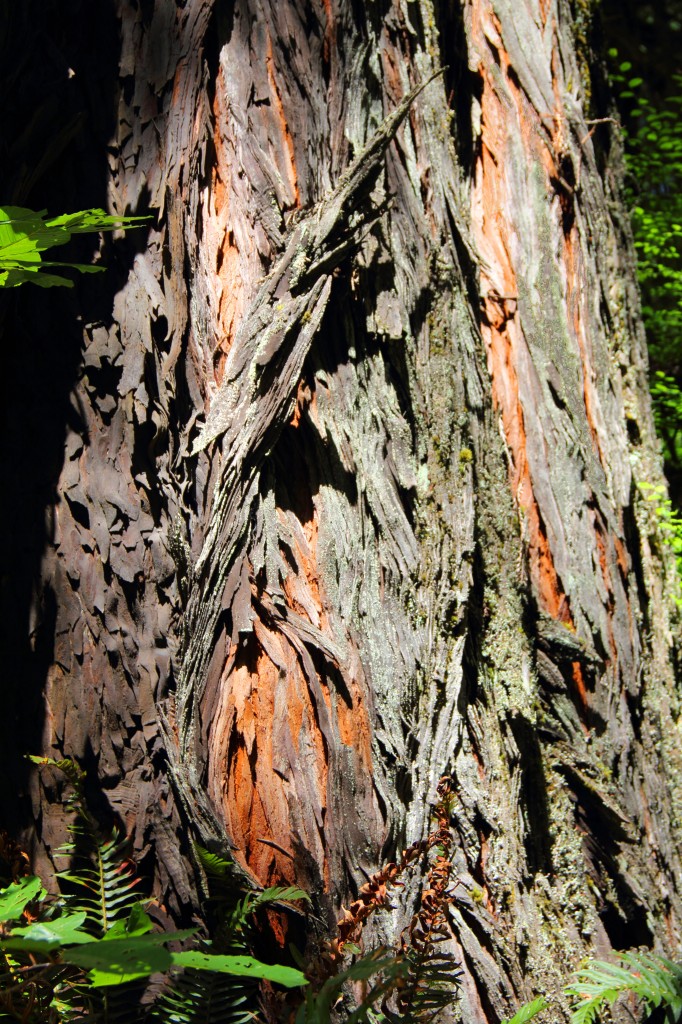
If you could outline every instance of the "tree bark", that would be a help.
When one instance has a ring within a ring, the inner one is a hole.
[[[457,889],[451,910],[454,939],[463,966],[462,1015],[466,1021],[498,1022],[534,992],[557,992],[584,955],[643,944],[675,949],[680,931],[680,741],[674,665],[675,575],[649,488],[664,486],[647,390],[647,366],[628,221],[620,196],[622,160],[589,4],[580,0],[381,0],[115,1],[107,15],[74,12],[57,59],[76,69],[69,104],[92,107],[79,137],[77,181],[98,179],[112,213],[154,212],[149,228],[103,249],[112,267],[100,283],[79,285],[68,329],[55,319],[53,294],[7,319],[32,345],[41,414],[35,432],[20,436],[22,359],[12,354],[7,401],[10,477],[17,488],[29,459],[45,475],[28,489],[27,514],[3,532],[9,564],[5,619],[15,638],[15,689],[7,734],[7,821],[19,821],[20,749],[77,758],[88,768],[94,799],[123,821],[159,898],[176,919],[198,913],[200,881],[190,842],[226,851],[260,884],[296,882],[309,891],[328,926],[373,870],[426,832],[439,776],[454,777]],[[40,866],[47,871],[64,827],[50,778],[30,777],[31,839]],[[395,939],[414,909],[419,879],[373,927],[375,938]],[[53,382],[54,354],[44,363],[46,308],[52,308],[51,343],[69,353]],[[25,559],[17,534],[33,546]]]

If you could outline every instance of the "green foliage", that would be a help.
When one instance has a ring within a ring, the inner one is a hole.
[[[390,1024],[420,1024],[435,1019],[452,1004],[457,993],[461,974],[459,966],[452,953],[443,949],[440,945],[451,937],[444,926],[441,932],[416,938],[413,932],[411,945],[405,949],[394,966],[402,982],[397,994],[395,1011],[387,1003],[382,1007],[386,1021]]]
[[[140,901],[139,882],[127,855],[127,842],[117,834],[105,838],[83,800],[83,774],[73,762],[35,759],[39,764],[64,771],[75,789],[68,806],[78,814],[70,842],[60,852],[71,859],[70,869],[57,875],[73,891],[56,899],[47,895],[38,877],[20,879],[0,891],[0,1019],[22,1020],[25,1024],[64,1024],[79,1021],[131,1024],[137,1020],[156,1018],[172,1024],[245,1024],[254,1014],[247,1008],[243,980],[269,982],[291,988],[308,984],[303,972],[287,966],[264,964],[250,956],[243,941],[241,954],[225,955],[204,941],[199,949],[178,950],[171,947],[194,936],[196,930],[156,933],[144,903]],[[133,985],[164,972],[176,985],[155,1002],[148,998],[145,1010]],[[264,905],[278,897],[298,898],[299,890],[279,888],[256,894],[252,900],[238,900],[242,912],[234,917],[244,926],[255,904]]]
[[[151,1015],[153,1020],[167,1024],[204,1024],[214,1022],[218,1024],[247,1024],[256,1018],[252,1008],[254,1003],[254,985],[238,984],[237,980],[224,974],[186,970],[174,980],[172,985],[158,998]]]
[[[644,317],[654,360],[658,363],[679,367],[682,351],[682,135],[679,124],[682,101],[682,74],[672,75],[669,95],[655,102],[647,95],[642,78],[631,74],[632,66],[629,61],[619,62],[617,50],[610,49],[611,75],[621,112],[626,121],[624,136],[628,172],[626,195],[631,214],[638,259],[638,275],[642,292]]]
[[[18,926],[13,928],[8,939],[0,940],[3,949],[28,951],[33,953],[50,952],[60,947],[92,942],[92,935],[83,929],[86,918],[86,912],[77,912],[72,914],[65,913],[53,920],[39,921],[23,926]]]
[[[620,101],[637,100],[630,114],[632,128],[627,132],[626,147],[629,176],[628,195],[638,259],[638,273],[643,301],[643,312],[653,359],[659,368],[674,367],[678,371],[682,350],[682,133],[679,126],[680,108],[682,101],[682,76],[675,75],[672,82],[676,94],[668,97],[661,106],[654,105],[641,90],[642,79],[634,78],[625,83],[631,87],[620,91]]]
[[[671,75],[666,96],[651,97],[642,77],[633,72],[632,62],[619,60],[617,48],[609,51],[611,74],[625,126],[624,139],[628,172],[626,196],[630,211],[637,256],[643,316],[648,340],[651,368],[650,384],[656,428],[661,442],[673,503],[660,495],[655,498],[664,533],[675,552],[679,576],[682,581],[682,521],[680,505],[682,501],[682,131],[679,124],[682,107],[682,74]]]
[[[682,581],[682,514],[675,508],[662,485],[653,485],[646,482],[639,482],[639,488],[644,494],[647,500],[653,505],[663,536],[675,555],[679,580]],[[678,605],[682,605],[682,598],[678,594],[675,599]]]
[[[73,287],[73,283],[67,278],[43,269],[56,267],[72,269],[87,273],[97,272],[105,268],[97,266],[44,260],[41,253],[50,248],[65,244],[76,234],[109,231],[138,226],[151,218],[145,217],[121,217],[111,216],[101,209],[94,209],[48,218],[45,211],[38,212],[23,208],[8,206],[0,209],[0,287],[15,287],[28,282],[45,287],[62,286]]]
[[[169,971],[174,962],[174,955],[166,947],[166,943],[191,937],[194,933],[194,929],[179,932],[153,933],[142,935],[132,935],[127,938],[91,940],[87,946],[62,951],[63,962],[74,964],[86,971],[89,984],[95,988],[120,985],[147,977],[152,974]]]
[[[298,961],[300,969],[257,961],[249,952],[250,925],[257,910],[270,906],[287,906],[308,896],[296,887],[273,887],[259,892],[235,893],[231,862],[197,847],[196,854],[208,878],[216,926],[213,942],[202,940],[197,947],[177,950],[177,945],[195,936],[195,929],[158,933],[139,894],[139,885],[121,837],[104,838],[83,800],[84,775],[73,763],[39,759],[38,763],[65,771],[75,790],[68,805],[78,814],[72,841],[63,851],[74,863],[58,877],[74,890],[69,896],[49,897],[37,876],[21,878],[0,890],[0,1019],[33,1024],[133,1024],[145,1021],[167,1024],[249,1024],[255,1020],[254,1005],[259,981],[302,990],[294,1024],[328,1024],[333,1017],[347,1024],[421,1024],[437,1020],[453,1000],[460,977],[453,957],[440,945],[449,939],[447,908],[454,895],[448,819],[448,780],[441,780],[436,828],[427,839],[406,850],[400,863],[387,865],[362,888],[361,897],[345,915],[346,937],[331,941],[317,966]],[[595,960],[580,970],[564,991],[573,1003],[571,1024],[593,1024],[603,1008],[627,993],[638,997],[647,1012],[662,1007],[667,1024],[682,1022],[682,966],[650,953],[625,952],[616,964]],[[379,948],[363,956],[350,935],[387,900],[387,886],[401,885],[399,878],[421,855],[428,858],[428,885],[398,952]],[[519,1009],[507,1024],[528,1024],[549,1005],[542,995]],[[151,975],[166,975],[165,988],[139,1000]],[[359,1002],[353,997],[359,984],[365,991]]]
[[[194,848],[197,858],[207,877],[210,900],[215,905],[216,919],[216,941],[227,949],[244,942],[255,914],[266,907],[274,905],[288,905],[296,901],[310,902],[309,894],[297,887],[270,887],[264,890],[243,892],[235,884],[234,867],[230,861],[196,844]]]
[[[249,956],[221,955],[197,950],[189,950],[172,954],[172,965],[206,971],[216,971],[234,976],[254,978],[268,981],[288,987],[295,987],[307,984],[305,977],[299,970],[281,965],[268,965],[260,962]]]
[[[452,929],[449,909],[459,883],[454,877],[453,855],[455,843],[451,825],[453,806],[453,780],[444,775],[438,783],[439,802],[434,809],[435,827],[427,841],[427,859],[428,869],[425,889],[421,895],[420,906],[403,938],[401,953],[406,972],[394,1001],[397,1012],[392,1012],[387,1001],[383,1007],[388,1024],[422,1024],[438,1018],[440,1014],[452,1005],[457,995],[461,976],[458,960],[447,945],[452,940]]]
[[[662,440],[668,463],[676,467],[682,467],[682,391],[676,380],[663,370],[654,370],[650,384],[657,432]]]
[[[78,893],[68,901],[85,910],[90,929],[93,934],[104,937],[115,925],[123,925],[122,918],[138,904],[139,894],[136,890],[137,881],[133,867],[127,857],[128,841],[114,829],[109,838],[104,838],[90,821],[86,820],[85,825],[71,827],[75,841],[64,846],[59,852],[61,857],[70,856],[81,862],[77,870],[60,872],[58,876],[61,880],[72,883]],[[86,847],[85,859],[79,842]]]
[[[578,1000],[571,1017],[571,1024],[592,1024],[605,1004],[612,1006],[618,997],[624,993],[632,993],[642,1000],[648,1012],[660,1006],[664,1007],[668,1024],[676,1024],[682,1017],[682,967],[662,957],[649,953],[627,952],[620,955],[623,966],[601,961],[594,961],[578,972],[575,981],[565,989],[568,994]]]
[[[638,275],[651,364],[651,391],[657,432],[661,440],[667,473],[676,510],[666,517],[669,535],[678,556],[678,566],[681,570],[682,526],[678,515],[682,498],[682,130],[679,123],[682,110],[682,74],[670,76],[666,96],[654,96],[648,92],[642,77],[634,73],[631,61],[620,61],[617,50],[613,47],[609,52],[612,79],[625,126],[623,131],[628,171],[626,197],[630,210],[638,264]]]
[[[22,915],[27,905],[35,899],[45,895],[40,879],[36,877],[31,877],[19,880],[0,892],[0,921],[4,922],[19,919]]]
[[[455,841],[451,823],[453,808],[453,780],[446,775],[439,780],[437,789],[439,800],[434,808],[432,829],[427,837],[404,850],[399,861],[386,864],[361,886],[356,899],[338,920],[338,935],[326,943],[318,962],[310,971],[314,981],[304,994],[304,1002],[299,1008],[295,1024],[327,1024],[333,1006],[337,1017],[346,1024],[367,1021],[373,1024],[421,1024],[442,1019],[443,1013],[453,1005],[458,993],[461,974],[457,958],[447,945],[453,938],[451,908],[459,882],[454,878],[453,856]],[[398,951],[379,948],[359,957],[363,930],[369,918],[388,904],[390,889],[403,886],[401,879],[419,861],[427,871],[417,910],[401,935]],[[357,1003],[357,984],[364,981],[365,996]],[[368,979],[374,979],[367,992]]]
[[[544,996],[540,996],[521,1007],[513,1017],[508,1021],[503,1024],[527,1024],[548,1006],[548,1001]]]
[[[175,955],[174,966],[184,967],[182,974],[173,976],[154,1009],[152,1017],[167,1024],[245,1024],[254,1019],[253,1007],[258,995],[257,981],[264,980],[290,987],[308,985],[303,972],[281,965],[265,965],[246,955],[250,947],[251,930],[254,916],[260,909],[288,901],[309,900],[308,894],[295,887],[273,887],[259,891],[243,892],[238,888],[233,864],[227,859],[208,851],[197,844],[195,854],[207,877],[212,923],[213,943]]]
[[[377,1018],[373,1008],[393,990],[398,980],[406,977],[408,968],[403,959],[382,949],[378,949],[357,960],[344,970],[325,980],[320,988],[306,988],[304,1000],[299,1007],[296,1017],[296,1024],[330,1024],[332,1010],[343,998],[344,990],[349,982],[366,982],[374,977],[379,979],[373,984],[359,1005],[349,1010],[343,1024],[358,1024],[362,1022],[389,1019],[382,1012]]]
[[[616,964],[598,960],[592,961],[577,972],[573,981],[565,987],[564,992],[572,1001],[571,1024],[593,1024],[605,1006],[612,1007],[618,998],[624,995],[633,995],[639,998],[647,1014],[660,1006],[664,1010],[666,1024],[678,1024],[682,1019],[682,966],[656,954],[632,951],[617,954],[621,963]],[[527,1024],[549,1005],[547,999],[541,996],[522,1007],[507,1024]]]

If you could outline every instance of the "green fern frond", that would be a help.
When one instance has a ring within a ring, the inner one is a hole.
[[[293,901],[310,899],[306,892],[294,886],[276,886],[261,890],[244,890],[243,878],[236,870],[232,861],[195,844],[197,858],[207,877],[210,904],[214,921],[212,953],[247,955],[250,951],[249,932],[254,915],[267,906],[288,906]],[[243,1024],[254,1019],[253,1008],[257,1003],[258,985],[256,981],[228,974],[209,973],[187,968],[181,975],[177,976],[171,989],[163,994],[154,1018],[173,1024]]]
[[[663,1005],[669,1021],[678,1022],[682,1016],[682,967],[662,957],[649,953],[626,952],[619,956],[624,966],[596,960],[578,972],[575,982],[566,988],[566,993],[578,1000],[572,1012],[571,1024],[592,1024],[604,1003],[611,1007],[619,996],[627,992],[633,993],[641,999],[649,1011]]]
[[[70,839],[57,852],[58,857],[69,859],[69,868],[57,874],[62,890],[61,903],[70,911],[54,918],[55,907],[44,907],[43,911],[52,926],[63,932],[67,919],[84,918],[81,925],[91,936],[128,939],[143,934],[151,928],[151,923],[141,904],[136,873],[128,856],[129,842],[116,828],[108,837],[104,835],[98,822],[88,809],[84,794],[85,773],[74,760],[29,757],[37,766],[56,769],[66,777],[72,791],[64,805],[77,817],[69,826]],[[109,988],[96,988],[85,969],[67,960],[74,953],[73,948],[62,950],[51,984],[50,1016],[42,1015],[35,1024],[86,1024],[135,1024],[143,1019],[140,998],[144,987],[135,982]],[[75,941],[75,936],[63,934],[61,945],[68,946]],[[73,890],[64,894],[64,882]],[[112,954],[116,946],[115,942],[111,944]],[[80,229],[75,221],[71,226]]]
[[[257,985],[223,974],[216,974],[193,970],[186,970],[174,980],[170,988],[163,992],[156,1002],[152,1015],[152,1021],[167,1024],[246,1024],[256,1018],[250,1007],[254,1004],[257,992]]]
[[[508,1021],[502,1024],[527,1024],[532,1020],[543,1010],[548,1007],[548,1000],[543,996],[539,996],[530,1002],[520,1007],[516,1014]]]
[[[306,892],[290,885],[243,893],[228,863],[213,857],[206,866],[223,879],[224,907],[218,902],[218,917],[227,941],[177,952],[166,945],[195,936],[194,930],[154,933],[152,922],[138,896],[136,871],[128,858],[128,840],[116,830],[107,838],[85,804],[82,770],[70,760],[32,759],[41,765],[63,771],[74,790],[68,806],[78,815],[70,827],[70,840],[58,853],[71,862],[57,877],[75,890],[55,901],[47,897],[37,877],[0,890],[0,921],[7,922],[0,937],[0,958],[4,957],[4,978],[0,978],[0,1020],[5,1009],[26,1024],[133,1024],[152,1019],[171,1024],[249,1024],[261,980],[295,989],[309,984],[303,972],[287,966],[265,964],[251,957],[245,933],[250,919],[260,908],[275,904],[289,906],[289,901],[308,899]],[[147,980],[154,975],[174,976],[174,984],[155,1002],[154,984]],[[26,906],[39,905],[39,918],[29,917],[28,924],[13,924],[26,918]],[[21,971],[36,971],[25,984]]]
[[[90,850],[78,851],[78,844],[68,844],[59,851],[62,856],[88,857],[84,864],[57,874],[60,879],[72,883],[78,892],[69,901],[86,911],[88,923],[95,934],[103,935],[118,921],[128,916],[133,906],[139,902],[138,878],[127,856],[129,842],[114,828],[110,838],[105,839],[96,827],[86,827],[85,836]]]
[[[247,894],[249,915],[266,905],[285,902],[286,903],[301,900],[311,903],[310,895],[303,890],[295,886],[281,887],[283,886],[275,886],[263,890],[259,892],[251,892]]]
[[[367,981],[376,976],[380,976],[379,981],[372,986],[360,1005],[350,1010],[345,1020],[345,1024],[358,1024],[375,1019],[372,1008],[391,992],[399,980],[404,978],[408,969],[403,958],[395,955],[386,956],[386,949],[380,948],[359,959],[345,970],[326,980],[319,990],[306,989],[304,1001],[298,1009],[295,1024],[329,1024],[333,1009],[343,996],[343,991],[349,982]],[[382,1013],[378,1019],[389,1019]]]
[[[234,897],[235,893],[243,892],[243,881],[232,860],[209,851],[195,842],[194,850],[200,864],[207,876],[211,898],[222,902],[226,895]],[[273,887],[263,890],[252,890],[247,892],[242,903],[246,919],[257,909],[267,904],[275,902],[289,902],[302,899],[311,902],[308,894],[303,890],[295,886]]]
[[[52,758],[27,755],[27,760],[41,768],[50,767],[56,769],[64,775],[72,787],[73,793],[65,802],[65,808],[81,814],[85,812],[84,791],[84,786],[86,774],[74,760],[67,758],[57,760]]]
[[[103,833],[97,820],[90,812],[85,801],[84,786],[86,774],[74,760],[65,758],[60,760],[44,757],[29,756],[29,760],[41,767],[55,768],[66,777],[73,790],[66,806],[76,814],[76,820],[69,825],[70,840],[57,850],[57,856],[70,859],[74,863],[69,869],[58,873],[57,877],[72,884],[77,893],[65,897],[67,903],[86,912],[88,924],[94,935],[102,936],[118,921],[127,916],[134,905],[139,902],[138,879],[128,856],[129,841],[115,827],[108,838]],[[72,231],[84,230],[89,218],[74,217],[57,219],[68,223]]]
[[[248,944],[246,940],[254,915],[267,906],[277,906],[293,911],[291,904],[296,901],[310,902],[310,898],[305,891],[295,886],[275,886],[262,890],[244,890],[243,878],[236,872],[232,861],[217,854],[212,853],[196,843],[194,849],[200,864],[207,876],[210,904],[212,905],[215,924],[213,931],[215,948],[224,952],[246,951]]]
[[[310,898],[306,892],[294,886],[288,887],[273,887],[260,891],[249,891],[230,909],[227,905],[224,907],[221,931],[221,941],[235,938],[242,934],[249,924],[255,913],[267,906],[286,904],[294,901],[303,900],[310,902]]]
[[[232,876],[232,864],[230,860],[217,854],[212,853],[198,843],[194,843],[193,848],[201,865],[209,879],[218,879]]]
[[[60,1024],[144,1024],[148,1019],[148,1011],[143,1002],[144,985],[135,983],[104,989],[93,988],[88,982],[76,983],[70,981],[56,995],[53,1003],[59,1014],[56,1018]]]
[[[387,1019],[394,1024],[422,1024],[435,1018],[453,1003],[458,991],[462,972],[456,959],[453,954],[441,950],[432,940],[422,949],[409,948],[404,957],[406,971],[404,984],[397,996],[397,1012],[386,1007],[384,1011]]]

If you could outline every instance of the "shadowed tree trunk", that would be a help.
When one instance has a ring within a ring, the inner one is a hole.
[[[28,494],[7,514],[5,616],[15,643],[6,744],[9,821],[18,821],[22,749],[81,759],[100,798],[132,833],[138,861],[153,870],[155,891],[176,919],[196,913],[200,899],[190,840],[226,851],[259,883],[296,882],[309,891],[328,926],[373,870],[427,831],[438,778],[454,777],[457,889],[452,908],[453,940],[463,963],[463,1019],[496,1023],[534,991],[554,991],[585,954],[644,944],[671,950],[680,938],[680,741],[674,673],[674,570],[648,489],[661,484],[627,216],[620,199],[621,154],[587,2],[562,0],[234,0],[116,0],[105,14],[76,9],[53,56],[71,109],[91,109],[79,136],[72,207],[107,202],[112,213],[153,211],[150,227],[106,247],[107,278],[79,285],[79,305],[22,295],[11,322],[27,343],[38,384],[28,406],[19,382],[26,363],[11,338],[6,406],[10,494]],[[31,778],[32,844],[46,871],[64,830],[51,779]],[[374,928],[376,936],[394,939],[414,909],[410,892]],[[34,57],[42,75],[51,37],[38,34]],[[16,202],[31,189],[4,176]],[[27,465],[39,468],[39,483],[26,485]],[[55,213],[68,203],[49,194]]]

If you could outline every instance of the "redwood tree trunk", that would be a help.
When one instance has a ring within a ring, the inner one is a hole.
[[[371,871],[428,830],[436,783],[445,772],[455,779],[459,879],[451,920],[464,971],[462,1012],[465,1021],[498,1022],[535,991],[556,991],[585,954],[644,944],[670,951],[680,939],[680,738],[674,672],[674,573],[649,488],[662,485],[627,217],[620,198],[621,153],[587,3],[576,0],[384,0],[363,5],[349,0],[116,0],[108,14],[76,11],[54,60],[76,71],[59,83],[72,106],[93,108],[78,138],[77,175],[112,212],[153,212],[150,228],[106,247],[107,277],[78,287],[79,343],[55,317],[54,295],[12,321],[27,339],[38,378],[39,429],[19,435],[21,357],[12,348],[8,427],[14,488],[37,461],[43,475],[8,539],[7,615],[18,650],[16,692],[6,747],[12,772],[7,814],[16,821],[19,748],[81,759],[102,802],[125,823],[164,903],[175,917],[192,915],[200,901],[190,839],[225,850],[260,884],[295,881],[311,892],[328,925]],[[30,780],[35,853],[46,870],[64,829],[49,778]],[[374,928],[394,939],[413,910],[408,895]],[[50,346],[65,346],[64,367],[37,342],[50,308]],[[406,96],[443,66],[446,71],[401,108]],[[32,699],[42,722],[32,732],[24,725]],[[11,538],[32,537],[31,558]]]

